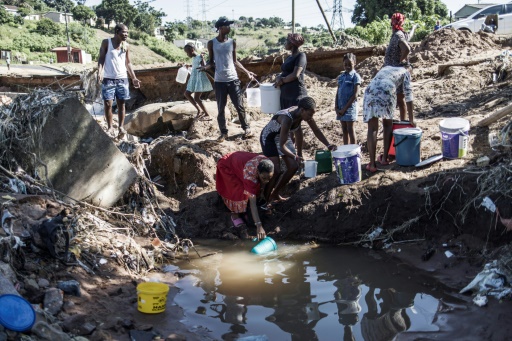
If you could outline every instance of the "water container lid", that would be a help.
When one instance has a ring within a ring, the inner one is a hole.
[[[337,146],[337,150],[332,152],[332,156],[335,158],[343,158],[353,156],[359,154],[360,154],[361,150],[360,146],[356,144],[351,144],[347,145]]]
[[[35,321],[36,315],[34,310],[30,303],[20,296],[10,294],[0,295],[0,324],[4,326],[4,327],[13,331],[22,332],[30,329]]]
[[[443,119],[439,124],[440,129],[442,132],[451,133],[458,133],[462,130],[463,131],[468,131],[470,128],[470,123],[468,120],[461,118],[446,118],[448,119]]]
[[[422,135],[422,130],[419,128],[401,128],[393,131],[393,134],[396,135],[404,135],[413,136],[417,137]]]
[[[262,90],[266,90],[275,89],[274,85],[272,84],[274,83],[260,83],[260,87]]]

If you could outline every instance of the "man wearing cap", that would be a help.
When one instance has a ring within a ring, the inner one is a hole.
[[[230,30],[230,26],[233,22],[226,19],[219,19],[215,24],[218,34],[218,36],[208,42],[209,62],[204,66],[200,68],[201,72],[215,67],[215,90],[218,109],[218,115],[217,119],[221,134],[217,141],[222,142],[228,137],[228,130],[226,125],[225,110],[228,94],[237,111],[241,126],[245,130],[244,138],[253,137],[243,104],[242,92],[239,79],[236,71],[236,67],[244,71],[251,80],[254,78],[255,74],[247,70],[236,58],[236,42],[228,37]]]

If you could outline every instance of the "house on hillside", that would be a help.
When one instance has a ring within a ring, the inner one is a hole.
[[[53,22],[60,23],[66,23],[66,15],[68,20],[67,23],[73,22],[73,15],[70,13],[66,13],[68,14],[61,12],[51,11],[43,14],[43,17],[52,20]]]
[[[92,56],[79,48],[75,48],[71,47],[70,50],[72,62],[75,63],[86,64],[92,62]],[[68,51],[66,46],[61,47],[56,47],[50,51],[56,53],[56,63],[68,63]]]
[[[196,39],[197,40],[189,39],[183,39],[181,40],[174,40],[173,43],[176,46],[180,48],[182,48],[189,43],[193,43],[197,50],[201,50],[204,49],[204,45],[203,42],[200,41]]]
[[[0,49],[0,59],[6,60],[8,56],[12,61],[12,51],[9,49]]]
[[[166,27],[164,26],[158,26],[160,27],[156,27],[154,31],[154,35],[157,39],[161,40],[165,40],[165,33]]]
[[[5,8],[6,12],[12,15],[19,15],[18,12],[18,8],[17,6],[9,5],[1,5]]]
[[[23,18],[26,20],[30,20],[37,21],[41,19],[41,14],[30,14]]]
[[[480,3],[478,4],[467,4],[465,5],[459,10],[453,14],[454,18],[455,21],[460,20],[466,18],[477,11],[481,9],[495,4],[496,3]]]

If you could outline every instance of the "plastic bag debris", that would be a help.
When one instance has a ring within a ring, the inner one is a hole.
[[[371,241],[372,241],[376,238],[380,236],[383,230],[381,227],[377,227],[375,230],[368,235],[368,239]]]
[[[473,300],[474,304],[480,307],[485,306],[488,302],[487,296],[478,294],[478,295],[475,296]]]
[[[507,281],[505,275],[498,269],[497,265],[497,261],[493,261],[492,263],[488,263],[484,266],[484,270],[479,273],[468,285],[459,292],[461,294],[466,292],[471,291],[476,294],[483,295],[489,295],[494,296],[498,298],[502,298],[512,293],[512,289],[510,287],[506,287]]]
[[[448,258],[450,258],[454,256],[454,255],[453,253],[449,251],[445,251],[445,256]]]
[[[485,197],[482,202],[481,206],[483,206],[487,209],[492,212],[494,212],[496,211],[496,207],[492,200],[488,197]]]

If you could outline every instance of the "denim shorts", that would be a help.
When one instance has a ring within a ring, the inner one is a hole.
[[[130,99],[129,90],[129,83],[127,78],[121,79],[114,79],[104,78],[102,85],[102,94],[103,100],[113,100],[116,98],[122,100],[126,100]]]

